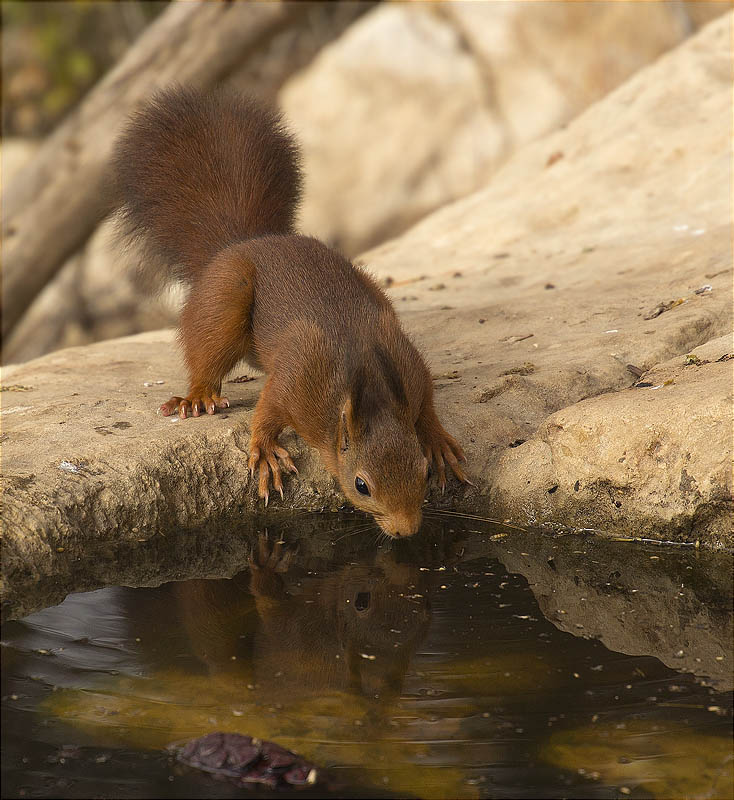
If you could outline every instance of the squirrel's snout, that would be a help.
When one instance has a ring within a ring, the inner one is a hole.
[[[416,514],[401,513],[382,518],[379,523],[383,530],[391,536],[398,538],[411,536],[418,532],[420,528],[422,520],[422,515],[420,511]]]

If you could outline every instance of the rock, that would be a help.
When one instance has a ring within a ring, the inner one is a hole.
[[[492,110],[485,107],[481,72],[469,52],[461,47],[459,32],[425,6],[389,4],[368,13],[332,45],[323,50],[308,69],[292,78],[279,94],[279,102],[304,151],[305,197],[301,214],[301,228],[353,254],[396,233],[432,209],[471,190],[489,174],[489,167],[497,164],[505,148],[503,130]]]
[[[691,351],[700,364],[686,363],[686,356],[679,356],[651,369],[635,387],[582,401],[552,414],[525,445],[505,452],[496,466],[496,478],[489,497],[493,513],[537,525],[562,519],[564,525],[611,530],[617,529],[619,518],[637,537],[664,538],[669,529],[671,538],[704,538],[708,545],[725,546],[732,544],[731,423],[734,343],[728,334]]]
[[[730,103],[724,69],[730,54],[728,17],[711,23],[700,35],[640,73],[558,133],[525,148],[498,173],[487,188],[432,215],[401,237],[361,257],[381,278],[391,278],[391,294],[432,359],[433,374],[445,375],[458,367],[462,379],[437,382],[438,396],[456,415],[459,433],[492,489],[485,506],[493,515],[530,524],[543,522],[676,539],[701,538],[711,545],[734,543],[729,521],[731,486],[723,461],[730,455],[731,363],[726,361],[676,378],[682,357],[709,341],[731,335],[730,143],[724,120]],[[643,465],[651,439],[644,414],[657,421],[675,475]],[[678,360],[651,374],[678,381],[660,390],[637,389],[614,395],[637,381],[627,364],[646,371],[677,356]],[[622,437],[619,457],[641,470],[623,480],[606,436]],[[445,279],[447,288],[437,300],[422,276]],[[574,461],[587,467],[568,484],[567,466]],[[576,479],[588,488],[583,509],[577,502]],[[681,473],[687,462],[695,462],[695,485]],[[704,442],[713,435],[721,450],[714,455]],[[558,411],[565,433],[552,426]],[[628,426],[612,417],[625,412]],[[725,339],[710,345],[725,352]],[[653,307],[667,309],[647,320]],[[526,362],[535,365],[531,374],[523,374]]]
[[[397,234],[429,212],[485,185],[497,168],[521,146],[559,127],[662,53],[679,43],[696,25],[681,4],[579,3],[460,3],[408,4],[390,3],[369,12],[284,86],[279,101],[303,144],[307,180],[302,216],[303,229],[337,245],[350,256]],[[725,10],[708,7],[708,14]]]
[[[303,22],[299,25],[287,26],[254,52],[250,52],[234,72],[226,77],[225,82],[235,90],[254,93],[270,102],[275,102],[279,90],[290,77],[299,70],[305,68],[325,45],[339,37],[354,21],[372,8],[378,0],[360,0],[360,2],[342,3],[310,3],[306,10]]]
[[[629,81],[567,127],[518,153],[485,189],[430,216],[405,235],[364,256],[378,276],[393,279],[389,290],[406,326],[427,353],[435,379],[437,409],[448,430],[464,444],[476,489],[460,487],[444,499],[461,509],[511,520],[637,536],[732,547],[730,481],[722,465],[730,453],[731,361],[720,361],[732,332],[730,210],[730,13]],[[200,523],[214,514],[252,512],[257,502],[246,471],[247,426],[263,380],[225,385],[234,406],[228,413],[180,422],[154,415],[158,404],[183,388],[185,376],[170,332],[157,332],[62,351],[4,370],[2,407],[6,529],[3,568],[10,585],[20,573],[48,579],[58,567],[57,548],[112,535],[131,542],[140,532]],[[337,508],[341,500],[315,454],[292,434],[284,437],[302,474],[287,481],[285,508]],[[653,319],[644,319],[650,309],[677,301]],[[663,382],[661,389],[632,388],[633,383]],[[548,166],[550,153],[564,154]]]

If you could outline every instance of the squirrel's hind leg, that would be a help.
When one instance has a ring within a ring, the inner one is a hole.
[[[213,414],[217,408],[229,408],[229,401],[220,395],[223,377],[251,350],[251,310],[254,294],[254,265],[240,253],[238,247],[234,246],[222,252],[198,274],[181,313],[179,334],[189,375],[189,391],[186,397],[175,396],[161,406],[162,415],[169,416],[177,411],[181,419],[186,419],[190,411],[196,418],[202,413]]]

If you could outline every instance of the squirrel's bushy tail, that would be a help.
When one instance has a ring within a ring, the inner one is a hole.
[[[302,183],[297,144],[284,127],[279,114],[253,99],[222,90],[204,92],[186,87],[161,92],[134,116],[116,144],[113,161],[120,230],[127,236],[141,239],[150,253],[165,262],[172,277],[193,282],[198,271],[208,264],[217,252],[238,241],[271,233],[292,233]]]

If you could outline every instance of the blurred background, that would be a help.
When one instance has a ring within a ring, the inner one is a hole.
[[[224,83],[280,105],[303,148],[307,187],[299,221],[303,232],[318,236],[352,257],[397,235],[431,211],[486,185],[506,160],[524,144],[562,126],[635,73],[733,5],[729,2],[668,0],[659,2],[514,2],[510,0],[435,2],[342,2],[237,3],[223,26],[219,4],[164,2],[2,2],[2,142],[4,314],[12,307],[12,324],[4,325],[3,362],[25,361],[55,349],[174,324],[181,294],[174,289],[156,298],[136,287],[132,274],[136,257],[116,244],[105,214],[104,167],[119,126],[113,121],[101,132],[92,126],[114,105],[121,119],[169,78],[146,61],[146,53],[168,48],[172,64],[190,52],[199,54],[185,77],[205,85]],[[58,230],[66,231],[69,223],[35,203],[40,187],[62,180],[61,195],[88,197],[82,210],[74,211],[75,234],[57,248]],[[43,243],[44,270],[34,273],[32,255],[23,260],[13,251],[18,219],[36,232],[35,244]],[[66,177],[66,160],[54,171],[60,139],[73,131],[76,172]]]

